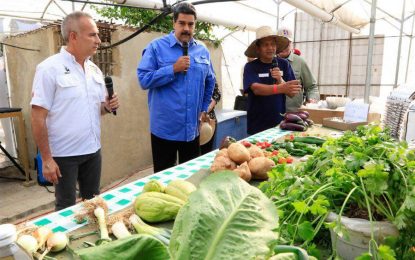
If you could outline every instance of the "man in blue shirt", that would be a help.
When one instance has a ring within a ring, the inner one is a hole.
[[[288,62],[284,59],[275,57],[277,50],[283,50],[288,44],[288,40],[284,37],[276,36],[268,26],[264,26],[257,29],[256,34],[256,40],[253,41],[245,52],[245,55],[250,58],[258,58],[247,63],[244,68],[243,80],[244,90],[248,95],[247,114],[247,132],[251,135],[265,130],[274,127],[282,121],[281,114],[285,113],[285,95],[292,97],[302,90],[298,80],[295,80],[295,75]]]
[[[175,6],[173,17],[173,23],[174,31],[167,35],[152,41],[143,52],[143,56],[137,70],[138,79],[142,88],[149,91],[148,96],[148,103],[150,115],[150,126],[154,172],[158,172],[167,168],[174,166],[177,160],[177,151],[179,155],[179,164],[196,157],[200,154],[199,139],[199,127],[200,121],[207,121],[206,111],[209,105],[214,87],[215,78],[209,52],[205,46],[193,39],[196,20],[196,12],[194,6],[188,3],[181,3]],[[188,56],[185,51],[188,47]]]

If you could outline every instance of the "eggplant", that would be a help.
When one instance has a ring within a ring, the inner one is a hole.
[[[303,114],[308,118],[310,117],[308,116],[310,116],[308,111],[301,111],[299,112]]]
[[[286,113],[284,119],[286,120],[284,121],[295,123],[301,122],[303,121],[299,115],[291,113]]]
[[[284,130],[299,131],[304,131],[308,128],[303,125],[298,124],[290,122],[283,120],[280,124],[280,128]]]
[[[309,126],[315,125],[314,124],[313,120],[307,118],[306,120],[305,118],[305,120]]]
[[[309,116],[307,111],[300,111],[296,112],[288,112],[284,114],[286,115],[290,114],[299,116],[302,120],[306,120],[308,117]],[[305,112],[307,113],[304,113]]]
[[[296,114],[299,116],[304,120],[308,119],[309,117],[309,116],[308,112],[304,111],[301,111]],[[304,113],[305,112],[307,113]]]

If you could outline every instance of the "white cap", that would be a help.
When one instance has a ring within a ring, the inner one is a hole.
[[[10,244],[16,241],[17,237],[16,226],[12,224],[3,224],[1,225],[0,226],[0,247],[2,247]]]
[[[279,29],[278,30],[277,35],[280,36],[282,36],[286,38],[291,42],[293,42],[293,35],[292,30],[291,30],[287,28],[283,27]]]

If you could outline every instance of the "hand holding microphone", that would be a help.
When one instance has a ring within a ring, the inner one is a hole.
[[[104,80],[108,94],[108,98],[110,107],[113,114],[114,115],[116,115],[116,109],[119,107],[118,102],[118,98],[115,92],[115,94],[114,95],[113,86],[113,82],[111,77],[110,76],[106,76]]]
[[[178,72],[183,72],[186,76],[187,71],[190,66],[190,58],[188,55],[188,44],[187,42],[183,42],[182,46],[183,48],[183,56],[179,57],[175,64],[173,65],[173,69],[175,73]]]
[[[271,76],[274,80],[274,84],[278,84],[282,82],[283,81],[282,77],[283,75],[283,71],[280,70],[278,66],[278,61],[276,57],[274,57],[272,63],[272,69],[270,70]]]

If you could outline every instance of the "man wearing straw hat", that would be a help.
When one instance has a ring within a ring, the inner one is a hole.
[[[278,36],[268,26],[264,26],[257,29],[256,34],[256,38],[245,51],[245,55],[250,58],[258,58],[245,64],[243,79],[244,90],[248,95],[247,122],[247,132],[251,135],[265,130],[274,127],[282,121],[282,114],[286,112],[285,105],[286,95],[290,97],[294,96],[300,92],[301,88],[298,80],[295,80],[294,72],[286,59],[275,57],[275,53],[285,49],[288,44],[288,40],[284,37]]]

